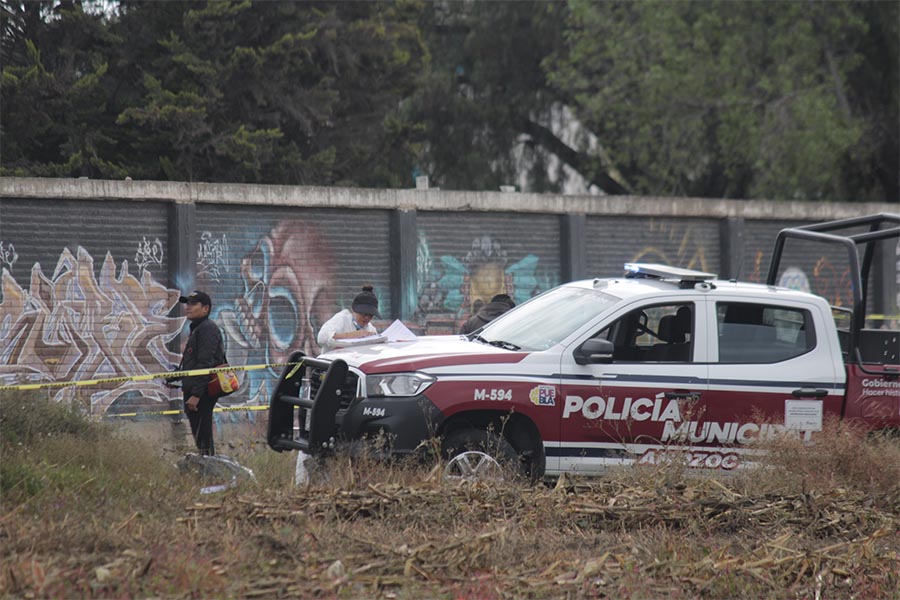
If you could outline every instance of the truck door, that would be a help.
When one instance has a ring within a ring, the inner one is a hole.
[[[745,454],[747,447],[761,440],[769,439],[790,428],[807,437],[814,431],[820,430],[826,415],[840,415],[843,398],[843,386],[837,375],[834,356],[840,352],[828,346],[826,336],[816,336],[816,322],[822,327],[823,316],[807,305],[785,301],[779,303],[752,302],[742,298],[716,300],[708,304],[709,317],[712,322],[712,354],[709,368],[710,386],[707,398],[709,418],[716,425],[709,433],[710,441],[719,445],[733,447],[738,454]]]
[[[704,297],[684,295],[677,302],[643,303],[626,308],[611,322],[600,325],[601,329],[574,344],[563,354],[561,375],[562,406],[559,453],[559,466],[562,471],[596,472],[606,466],[637,461],[651,462],[673,441],[676,434],[687,434],[684,422],[702,422],[704,418],[707,386],[706,343],[706,333]],[[612,362],[579,364],[579,347],[592,337],[609,340],[614,348]]]

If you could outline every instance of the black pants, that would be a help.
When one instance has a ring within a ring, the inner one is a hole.
[[[197,411],[190,411],[185,407],[185,412],[188,418],[195,443],[200,454],[211,456],[215,455],[213,436],[213,410],[217,400],[209,397],[204,394],[200,399]],[[189,397],[187,397],[183,400],[186,402]]]

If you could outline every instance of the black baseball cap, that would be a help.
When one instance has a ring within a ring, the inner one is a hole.
[[[350,308],[355,312],[364,315],[369,315],[377,317],[380,317],[378,310],[378,299],[369,287],[364,287],[362,292],[356,295]]]
[[[211,299],[209,295],[204,292],[195,290],[186,296],[182,296],[178,299],[180,303],[199,303],[206,306],[211,306]]]

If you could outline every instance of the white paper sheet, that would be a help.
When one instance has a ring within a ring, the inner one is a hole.
[[[407,328],[403,322],[399,320],[395,320],[392,324],[385,329],[382,333],[361,338],[335,339],[333,345],[336,348],[343,348],[364,345],[388,342],[410,341],[415,340],[417,336],[413,332]]]
[[[389,342],[404,341],[413,341],[417,336],[405,326],[403,322],[399,320],[395,320],[390,326],[383,331],[381,335],[386,336]]]
[[[335,339],[332,344],[334,348],[341,348],[352,347],[371,344],[383,343],[389,340],[384,334],[378,334],[360,338]]]

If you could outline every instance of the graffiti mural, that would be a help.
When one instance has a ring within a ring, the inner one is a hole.
[[[828,257],[820,256],[814,259],[814,265],[809,275],[806,270],[798,266],[789,266],[778,277],[777,286],[820,295],[826,298],[832,306],[841,307],[852,307],[853,301],[850,271],[849,267],[836,268]],[[766,280],[769,266],[768,262],[764,263],[764,259],[769,260],[763,251],[757,251],[754,255],[753,269],[745,280],[763,284]]]
[[[763,272],[763,268],[768,269],[768,263],[763,267],[763,260],[765,256],[764,252],[760,251],[756,251],[754,254],[753,263],[748,273],[742,275],[742,279],[749,282],[760,283],[765,282],[766,276]]]
[[[154,280],[149,269],[164,265],[161,242],[143,237],[130,267],[138,272],[130,273],[128,259],[118,265],[108,251],[96,277],[93,258],[82,246],[74,254],[66,248],[61,254],[51,275],[35,262],[28,287],[16,281],[8,267],[17,260],[12,244],[4,244],[0,255],[4,260],[0,306],[0,384],[53,382],[130,376],[174,370],[180,361],[177,339],[187,325],[181,314],[178,298],[184,290],[170,289]],[[202,231],[198,248],[196,277],[181,273],[177,280],[194,280],[185,290],[197,288],[211,291],[215,303],[211,315],[223,331],[229,363],[236,365],[282,364],[297,350],[315,356],[320,350],[315,340],[320,325],[332,315],[333,301],[323,301],[323,292],[333,287],[334,262],[326,238],[315,225],[299,220],[279,221],[261,235],[241,238],[245,245],[229,249],[229,233]],[[180,398],[180,391],[165,388],[159,380],[147,382],[121,382],[83,388],[60,388],[52,393],[57,401],[89,398],[92,413],[119,412],[121,406],[135,407]],[[267,403],[269,390],[282,368],[241,372],[242,389],[222,403],[234,406]]]
[[[496,294],[508,293],[518,304],[555,284],[548,279],[538,275],[539,258],[531,253],[513,262],[499,241],[487,235],[475,238],[466,254],[460,257],[446,255],[435,258],[432,254],[426,236],[420,233],[417,250],[418,302],[415,318],[421,326],[455,330],[461,321],[476,311]]]
[[[146,239],[146,237],[142,237],[142,241],[138,243],[138,248],[134,259],[140,273],[146,269],[153,267],[162,267],[163,263],[163,246],[161,241],[157,238],[151,242]]]
[[[656,263],[679,266],[683,268],[707,272],[709,271],[705,245],[702,239],[691,225],[685,226],[681,224],[658,219],[649,219],[649,231],[652,236],[666,240],[666,246],[675,250],[666,251],[660,245],[644,246],[631,258],[631,262],[639,262]]]
[[[206,276],[213,281],[219,282],[226,266],[228,250],[227,236],[223,234],[219,237],[213,237],[212,233],[205,231],[201,233],[199,245],[198,246],[197,259],[197,276],[200,277]]]
[[[777,285],[823,296],[832,306],[848,308],[853,306],[853,288],[846,250],[795,240],[789,240],[782,249],[781,266],[776,281]],[[772,252],[767,243],[761,247],[757,240],[774,240],[778,231],[787,226],[798,226],[799,223],[760,224],[747,222],[747,235],[757,239],[752,242],[755,246],[745,250],[748,263],[747,268],[742,271],[741,279],[758,283],[766,283],[771,260]]]
[[[214,310],[214,317],[225,333],[229,361],[233,364],[272,364],[286,362],[292,353],[299,350],[309,355],[317,355],[320,350],[315,340],[319,326],[331,316],[331,306],[319,300],[324,291],[332,287],[331,274],[334,270],[330,247],[316,226],[299,220],[281,221],[257,242],[255,248],[240,259],[241,293],[231,300],[231,306]],[[243,387],[250,403],[268,402],[269,387],[277,380],[280,369],[247,372]]]
[[[94,276],[94,259],[80,246],[74,256],[66,247],[61,254],[51,276],[46,276],[38,262],[33,265],[28,290],[17,282],[5,267],[2,271],[2,301],[0,305],[0,382],[11,384],[17,381],[48,382],[129,376],[167,371],[178,364],[180,356],[166,348],[178,334],[185,319],[167,316],[178,301],[179,291],[168,289],[154,280],[148,271],[142,269],[140,278],[130,274],[127,260],[123,260],[117,276],[115,262],[110,253],[106,254],[98,276]],[[139,398],[160,402],[168,401],[170,392],[159,381],[112,383],[84,389],[89,395],[92,413],[102,413],[118,402]],[[60,388],[55,394],[57,401],[75,398],[75,388]]]
[[[788,267],[782,274],[778,282],[779,286],[807,293],[811,291],[809,279],[803,269],[796,267]]]
[[[839,307],[853,307],[853,295],[852,291],[853,285],[849,266],[837,269],[828,258],[822,257],[816,261],[812,275],[821,291],[817,292],[829,299],[830,304]],[[831,290],[830,294],[825,290]]]
[[[5,243],[0,240],[0,260],[1,266],[11,270],[18,258],[18,254],[16,253],[14,245],[11,243]]]

